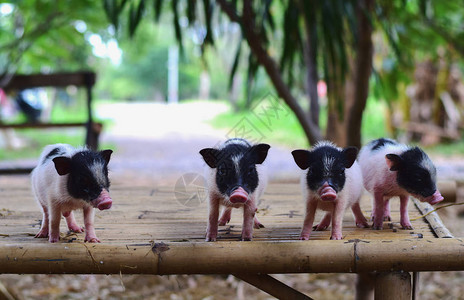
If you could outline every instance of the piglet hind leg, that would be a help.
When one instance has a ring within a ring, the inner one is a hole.
[[[230,222],[231,218],[232,207],[224,207],[223,211],[222,212],[220,219],[219,217],[219,221],[218,225],[220,226],[224,226]]]
[[[255,214],[254,221],[254,228],[257,229],[263,228],[265,227],[258,219],[256,215]]]
[[[373,222],[372,227],[375,230],[380,230],[383,228],[384,212],[385,205],[384,204],[384,199],[382,191],[375,191],[374,194],[373,209],[372,218]]]
[[[327,212],[319,224],[315,225],[314,228],[315,231],[322,231],[328,228],[330,225],[332,219],[332,215],[331,212]]]
[[[408,208],[409,196],[400,196],[400,223],[403,229],[408,230],[412,230],[413,228],[409,218],[408,212]]]
[[[368,228],[369,226],[367,220],[361,210],[359,202],[358,202],[354,204],[353,204],[351,208],[355,219],[356,226],[359,228]]]
[[[100,241],[97,237],[95,232],[94,223],[94,208],[90,206],[86,206],[83,211],[84,215],[85,235],[85,242],[94,243],[100,243]]]
[[[41,205],[41,206],[43,210],[43,216],[41,224],[41,227],[39,231],[35,236],[35,238],[47,238],[49,235],[49,214],[48,210],[46,206]]]
[[[71,232],[80,233],[84,232],[84,229],[81,227],[77,225],[73,212],[71,211],[72,212],[63,213],[63,216],[65,216],[68,228]]]

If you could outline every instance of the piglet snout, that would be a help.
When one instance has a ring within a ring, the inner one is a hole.
[[[337,199],[337,194],[335,190],[326,182],[321,188],[319,194],[322,200],[325,201],[335,201],[336,197]]]
[[[112,205],[112,200],[107,190],[103,189],[102,191],[96,200],[97,207],[99,210],[103,210],[110,209]]]
[[[242,187],[238,187],[238,188],[234,190],[230,196],[230,202],[235,203],[245,203],[248,199],[248,194]]]
[[[436,204],[440,202],[444,199],[440,192],[437,189],[434,194],[426,199],[426,201],[430,203],[432,205]]]

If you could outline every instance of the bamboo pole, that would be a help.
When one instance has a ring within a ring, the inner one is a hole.
[[[276,279],[266,274],[234,274],[234,276],[252,285],[278,299],[290,299],[295,300],[302,299],[311,300],[313,299],[296,290],[290,287]]]
[[[158,275],[179,274],[255,274],[300,273],[344,273],[404,271],[453,271],[464,270],[464,240],[446,239],[369,240],[341,240],[337,241],[323,240],[281,242],[221,242],[207,243],[175,242],[167,244],[161,243],[133,245],[115,245],[107,244],[59,243],[55,244],[41,243],[15,245],[0,243],[0,273],[29,274],[65,273],[70,274],[154,274]]]
[[[377,275],[375,287],[375,300],[411,300],[411,275],[407,272],[391,272],[387,273],[381,273]]]

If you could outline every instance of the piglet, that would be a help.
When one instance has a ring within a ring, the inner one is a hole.
[[[84,229],[77,225],[73,214],[73,210],[82,208],[84,213],[85,237],[85,242],[100,242],[95,233],[94,224],[94,208],[101,210],[111,209],[112,200],[109,194],[108,164],[113,150],[107,150],[96,152],[85,149],[76,149],[66,144],[46,145],[41,155],[38,165],[32,172],[32,190],[35,198],[43,210],[43,216],[41,228],[35,237],[40,238],[49,238],[49,242],[54,243],[59,241],[61,214],[65,217],[69,230],[80,234]]]
[[[359,201],[363,191],[361,173],[360,167],[356,161],[358,150],[354,147],[348,147],[344,149],[338,148],[332,142],[323,141],[315,145],[310,151],[306,150],[296,150],[292,151],[293,158],[298,166],[303,170],[308,170],[303,173],[301,180],[303,193],[306,203],[306,212],[303,227],[300,236],[300,240],[308,240],[312,229],[316,211],[318,208],[327,212],[319,224],[315,227],[315,231],[324,230],[332,223],[331,239],[337,240],[342,239],[342,223],[344,214],[347,207],[351,207],[355,220],[357,226],[363,228],[368,227],[367,221],[360,208]]]
[[[207,178],[209,198],[209,216],[206,237],[206,241],[216,241],[218,230],[218,225],[225,225],[230,221],[232,208],[236,208],[243,207],[243,222],[241,239],[244,241],[252,241],[253,227],[258,228],[264,227],[258,220],[255,214],[257,210],[257,203],[267,184],[267,177],[261,165],[267,157],[270,146],[266,144],[262,144],[252,145],[244,139],[235,138],[228,140],[217,148],[206,148],[201,150],[200,153],[208,166],[208,178]],[[220,205],[224,205],[224,209],[219,219],[219,209]]]
[[[358,158],[363,174],[364,187],[374,196],[372,217],[373,221],[373,229],[377,230],[382,229],[384,220],[391,220],[389,204],[389,199],[395,196],[399,196],[400,200],[400,223],[403,229],[413,229],[408,214],[408,206],[409,194],[423,202],[427,202],[433,205],[443,200],[443,198],[436,186],[436,168],[430,159],[424,151],[417,147],[410,147],[390,139],[381,138],[373,141],[363,147]]]

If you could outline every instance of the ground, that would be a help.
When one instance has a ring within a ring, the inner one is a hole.
[[[182,105],[140,104],[119,104],[100,108],[97,113],[102,118],[111,118],[115,121],[110,128],[106,128],[102,137],[103,142],[116,145],[116,150],[110,163],[110,176],[113,185],[142,184],[151,183],[155,185],[172,185],[184,174],[190,172],[202,173],[204,165],[198,151],[204,147],[211,147],[228,137],[232,137],[230,132],[214,130],[205,121],[227,108],[219,104]],[[267,299],[272,297],[241,281],[232,276],[192,276],[88,275],[0,275],[0,282],[16,299]],[[316,299],[354,299],[355,274],[297,274],[295,275],[274,275],[282,281]],[[431,273],[423,272],[421,276],[420,299],[464,299],[462,288],[464,281],[464,272],[441,272]],[[298,181],[299,170],[294,164],[289,153],[291,149],[273,144],[267,162],[272,181]],[[464,237],[464,222],[459,207],[455,206],[439,211],[446,226],[457,236]],[[438,157],[439,178],[463,179],[464,165],[457,159],[451,163],[447,158]],[[0,177],[0,187],[9,185],[9,181],[29,182],[27,176]]]

